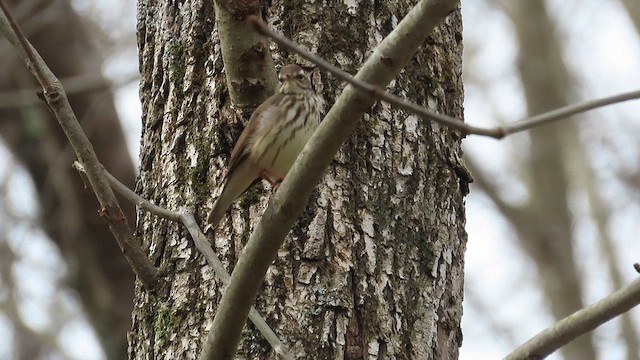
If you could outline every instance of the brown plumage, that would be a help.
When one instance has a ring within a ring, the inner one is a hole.
[[[260,105],[254,112],[233,148],[227,171],[223,179],[222,190],[207,218],[207,223],[215,228],[233,202],[257,179],[262,178],[275,186],[284,178],[302,149],[320,122],[319,100],[312,88],[308,76],[300,66],[293,64],[283,66],[279,74],[280,84],[277,92]]]

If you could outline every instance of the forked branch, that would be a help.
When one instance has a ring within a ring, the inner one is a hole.
[[[161,207],[154,204],[139,195],[122,183],[107,171],[103,171],[113,189],[119,193],[127,200],[144,210],[168,220],[182,223],[186,228],[193,239],[197,249],[201,252],[221,282],[226,285],[231,277],[211,246],[208,240],[198,225],[192,214],[185,210],[179,212],[175,212]],[[280,358],[288,360],[293,358],[286,350],[283,344],[261,315],[252,307],[249,314],[249,318],[269,343]],[[86,170],[79,162],[75,162],[73,167],[82,173],[86,174]]]

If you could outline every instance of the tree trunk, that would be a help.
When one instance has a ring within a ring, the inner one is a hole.
[[[362,120],[355,134],[344,146],[311,199],[305,213],[289,235],[268,274],[256,306],[296,358],[329,359],[395,358],[408,359],[456,359],[462,339],[460,325],[463,282],[463,256],[466,240],[463,196],[467,193],[468,174],[461,162],[460,135],[379,103]],[[139,192],[150,201],[170,209],[191,208],[202,225],[225,170],[230,151],[250,113],[236,109],[229,99],[212,2],[171,3],[139,0],[138,35],[142,78],[143,130]],[[152,294],[137,287],[133,327],[130,337],[130,359],[193,359],[198,355],[223,290],[183,227],[141,212],[137,228],[155,264],[170,268],[164,284]],[[377,44],[411,8],[413,1],[346,4],[336,3],[272,1],[261,11],[270,25],[310,50],[353,73]],[[432,34],[421,51],[390,88],[392,92],[458,118],[462,118],[461,45],[461,18],[457,10]],[[272,194],[271,189],[260,183],[238,200],[216,230],[207,234],[230,271]],[[273,358],[272,350],[253,326],[248,323],[237,354],[238,358],[255,359]],[[313,70],[312,80],[317,91],[331,105],[343,85],[328,74]],[[294,54],[276,50],[272,57],[277,65],[293,62],[313,68]]]

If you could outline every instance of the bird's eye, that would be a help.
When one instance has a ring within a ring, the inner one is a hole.
[[[304,74],[300,73],[296,74],[296,79],[299,80],[304,80],[305,78]]]

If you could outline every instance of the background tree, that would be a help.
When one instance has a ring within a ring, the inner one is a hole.
[[[499,319],[507,312],[510,319],[523,321],[528,315],[515,313],[518,302],[538,303],[536,311],[550,316],[539,327],[562,318],[597,299],[599,294],[619,288],[636,276],[631,266],[638,259],[625,255],[637,248],[632,236],[618,229],[628,228],[629,214],[637,211],[637,206],[623,199],[630,194],[637,194],[637,184],[631,185],[625,172],[638,172],[637,127],[629,116],[639,108],[636,104],[576,116],[572,120],[540,128],[506,140],[502,152],[485,152],[477,140],[467,142],[468,162],[475,179],[476,196],[470,198],[472,213],[475,201],[488,202],[484,214],[505,224],[506,240],[494,245],[510,251],[521,251],[529,259],[507,266],[514,275],[501,279],[508,285],[496,286],[485,280],[489,274],[476,274],[472,271],[467,294],[473,319],[467,324],[490,323],[493,316]],[[477,5],[497,19],[496,30],[509,35],[496,42],[501,47],[492,57],[498,71],[468,72],[466,79],[468,111],[482,111],[487,108],[489,116],[503,122],[539,113],[584,99],[595,97],[632,87],[628,76],[635,76],[621,63],[615,65],[607,59],[621,48],[629,50],[624,57],[637,64],[638,58],[637,33],[629,32],[622,35],[625,14],[621,7],[604,8],[596,2],[570,3],[563,7],[552,1],[526,2],[487,1]],[[588,336],[583,336],[562,349],[564,359],[590,359],[616,357],[638,360],[637,309]],[[494,327],[488,333],[504,333],[505,351],[516,344],[519,331],[514,328],[500,330]],[[487,58],[479,53],[492,50],[475,48],[468,53],[467,69],[474,69]],[[499,310],[490,305],[507,295],[514,308]],[[590,21],[597,21],[608,29],[611,37],[588,28]],[[531,277],[531,272],[536,274],[532,280],[539,289],[523,289],[522,278]],[[490,254],[487,250],[470,246],[469,256]],[[478,294],[477,286],[489,286],[496,295]],[[487,310],[481,320],[475,319],[473,307]],[[506,102],[500,94],[508,91],[514,99]],[[622,148],[635,160],[625,161]],[[617,37],[632,46],[616,45]],[[519,301],[512,296],[515,292],[526,298]],[[468,43],[473,44],[475,34],[471,33]],[[493,29],[483,28],[482,33],[492,33]],[[489,156],[497,160],[490,164],[486,160]],[[618,130],[629,127],[622,135]],[[631,18],[639,14],[629,11]]]
[[[25,232],[30,235],[23,243],[8,241],[4,246],[8,254],[23,246],[36,245],[28,238],[37,236],[36,228],[41,227],[55,243],[65,260],[67,269],[65,278],[52,280],[63,282],[60,286],[74,290],[108,357],[121,360],[126,354],[126,332],[130,329],[134,276],[103,220],[99,218],[97,203],[93,194],[86,191],[77,173],[70,165],[75,156],[57,122],[34,93],[37,84],[9,44],[2,41],[0,51],[0,60],[3,70],[0,74],[0,91],[4,91],[0,101],[0,133],[4,145],[28,172],[36,190],[37,201],[40,205],[38,225],[22,219],[23,225],[32,229]],[[111,83],[102,75],[102,67],[107,45],[95,25],[79,16],[68,1],[12,1],[15,16],[22,25],[28,37],[57,75],[63,80],[68,91],[71,104],[103,163],[116,176],[131,187],[134,183],[135,171],[114,104]],[[55,341],[55,334],[73,319],[72,310],[64,311],[68,315],[55,319],[66,305],[49,303],[51,320],[49,328],[53,333],[45,344],[32,338],[40,333],[23,324],[19,313],[11,315],[17,339],[32,339],[21,341],[15,348],[16,356],[31,359],[42,353],[47,353]],[[8,266],[4,282],[8,304],[21,302],[21,289],[9,287],[12,268]],[[7,232],[18,222],[21,212],[10,217],[11,211],[7,211]],[[125,208],[131,222],[135,221],[133,207],[128,203]],[[26,201],[18,195],[13,197],[14,204]],[[7,180],[14,171],[6,171]]]

